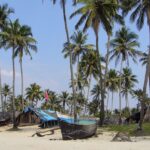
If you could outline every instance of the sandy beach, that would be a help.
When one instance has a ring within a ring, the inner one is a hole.
[[[97,137],[95,137],[85,140],[66,141],[62,141],[61,138],[60,130],[57,130],[54,135],[49,135],[42,137],[32,136],[39,128],[36,126],[25,127],[21,127],[19,131],[10,131],[8,130],[12,127],[9,126],[5,127],[1,127],[0,130],[0,150],[121,150],[149,150],[150,144],[150,137],[147,137],[133,138],[134,142],[110,142],[113,137],[115,133],[105,132]]]

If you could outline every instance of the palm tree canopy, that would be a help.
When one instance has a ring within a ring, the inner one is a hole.
[[[85,22],[84,26],[83,31],[86,31],[89,27],[93,27],[95,33],[98,33],[99,24],[101,23],[104,28],[107,32],[110,32],[112,30],[112,26],[110,22],[110,20],[113,18],[111,17],[116,15],[116,8],[118,8],[116,1],[112,0],[98,0],[100,1],[94,0],[79,0],[78,3],[83,5],[83,6],[74,12],[70,17],[71,18],[77,15],[81,14],[81,16],[75,27],[77,29],[78,29],[80,25],[84,22]]]
[[[7,4],[3,4],[5,5],[0,5],[0,29],[6,27],[7,23],[8,25],[9,19],[9,15],[12,13],[14,13],[14,11],[11,7],[10,9]]]
[[[120,60],[122,61],[126,61],[129,65],[129,57],[132,58],[132,59],[135,63],[136,61],[137,56],[141,55],[141,52],[136,49],[139,47],[138,39],[138,35],[133,32],[132,32],[128,29],[126,27],[122,27],[118,32],[117,30],[115,37],[111,42],[111,46],[112,50],[110,52],[111,56],[110,59],[111,61],[114,57],[116,59],[115,62],[116,66],[118,64]]]
[[[133,10],[133,11],[130,18],[132,20],[130,21],[134,21],[136,20],[137,27],[139,30],[143,27],[145,18],[145,16],[147,17],[147,21],[150,26],[150,1],[148,0],[124,0],[120,3],[122,3],[124,10],[123,8],[123,13],[124,15],[128,14],[129,11]]]
[[[121,91],[123,95],[126,95],[129,91],[129,93],[133,94],[133,87],[136,85],[134,84],[139,82],[138,81],[136,75],[134,75],[132,74],[132,70],[131,69],[127,67],[128,68],[123,68],[123,72],[121,76],[122,80],[122,91]]]
[[[111,91],[117,91],[118,89],[119,82],[119,78],[117,73],[116,70],[112,69],[110,69],[107,76],[106,81],[106,87]]]
[[[41,87],[35,83],[34,83],[29,86],[31,87],[26,88],[26,98],[30,100],[31,101],[36,101],[41,100],[43,93],[41,90]]]
[[[28,55],[32,58],[30,50],[32,50],[36,52],[37,52],[36,41],[32,36],[32,32],[30,27],[26,25],[22,25],[24,26],[20,26],[20,29],[18,34],[20,34],[20,38],[19,38],[17,47],[15,53],[15,58],[18,54],[19,56],[19,58],[22,59],[24,52],[27,56]]]
[[[95,47],[91,44],[86,44],[88,35],[84,33],[81,31],[76,31],[71,37],[71,41],[70,43],[66,42],[64,45],[64,48],[62,52],[64,53],[64,57],[66,58],[69,57],[70,51],[72,51],[72,54],[73,62],[74,64],[77,60],[77,57],[79,60],[80,55],[84,54],[85,53],[90,49],[92,49]]]
[[[9,85],[5,84],[2,89],[2,94],[6,97],[11,95],[12,94],[11,89],[11,87]]]

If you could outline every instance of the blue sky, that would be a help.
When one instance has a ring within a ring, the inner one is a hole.
[[[68,80],[70,78],[69,69],[69,60],[65,60],[61,52],[63,48],[63,44],[66,40],[63,21],[62,10],[61,11],[59,0],[58,1],[57,5],[53,6],[50,0],[44,0],[44,3],[42,3],[42,0],[1,0],[0,4],[8,3],[9,7],[15,8],[15,14],[11,15],[12,20],[19,18],[21,24],[25,24],[31,26],[34,36],[38,43],[38,53],[36,54],[33,53],[33,60],[30,60],[28,56],[24,58],[24,68],[25,88],[31,83],[35,82],[41,85],[43,89],[49,88],[50,89],[59,92],[69,89],[69,85]],[[2,49],[0,55],[0,60],[2,72],[2,79],[3,83],[7,83],[11,85],[12,81],[12,72],[11,53],[11,49],[6,52]],[[146,23],[141,31],[139,32],[136,27],[135,23],[131,24],[128,17],[126,19],[126,25],[133,31],[139,35],[139,39],[141,47],[139,48],[143,51],[147,50],[148,42],[148,28]],[[133,73],[137,75],[139,80],[139,83],[136,88],[140,88],[143,86],[144,74],[144,68],[140,64],[136,65],[130,62],[130,66],[133,70]],[[100,34],[99,32],[100,38],[99,43],[102,54],[105,54],[107,37],[101,26],[100,29]],[[19,94],[20,92],[20,73],[18,59],[16,59],[16,70],[17,74],[16,79],[16,93]],[[74,31],[74,26],[78,18],[78,17],[68,21],[70,36]],[[88,32],[89,36],[88,43],[95,43],[95,37],[91,28]],[[67,5],[67,11],[68,17],[76,8],[71,7],[71,0]],[[114,29],[114,32],[120,28],[117,24]],[[114,67],[113,61],[110,65],[110,67]],[[116,101],[118,98],[116,95]],[[132,105],[136,103],[132,102]]]

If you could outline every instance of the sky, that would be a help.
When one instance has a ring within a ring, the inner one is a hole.
[[[6,3],[15,10],[15,14],[12,14],[10,18],[13,20],[19,18],[21,24],[29,25],[32,29],[33,35],[37,41],[38,53],[32,53],[33,58],[31,61],[28,56],[24,56],[23,63],[25,86],[26,87],[35,82],[40,85],[41,85],[42,89],[48,89],[53,90],[59,93],[63,91],[69,90],[69,81],[70,77],[69,64],[69,60],[64,58],[62,53],[63,45],[66,41],[66,36],[64,28],[63,15],[62,10],[60,6],[59,0],[55,6],[53,6],[50,0],[45,0],[42,4],[42,0],[0,0],[0,4]],[[12,71],[11,50],[7,50],[7,52],[1,48],[0,55],[0,65],[2,72],[2,82],[11,85],[12,83]],[[134,32],[139,35],[140,50],[145,51],[147,50],[149,40],[147,23],[146,22],[142,30],[138,31],[136,27],[136,23],[131,23],[128,16],[126,19],[126,26],[130,28]],[[137,75],[139,82],[134,89],[142,88],[144,79],[145,69],[140,63],[135,65],[131,60],[130,65],[132,69],[134,74]],[[79,18],[79,16],[69,20],[70,14],[75,11],[78,7],[72,7],[71,4],[71,0],[67,4],[67,13],[69,32],[71,36],[75,30],[75,24]],[[107,37],[105,32],[100,25],[99,37],[100,36],[99,42],[100,50],[103,55],[106,53],[106,47]],[[16,68],[16,94],[20,94],[20,75],[19,60],[17,59],[15,60]],[[94,44],[95,42],[95,37],[92,29],[89,29],[88,32],[89,37],[87,43]],[[115,25],[114,30],[114,35],[116,31],[120,29],[120,25]],[[114,62],[111,62],[108,68],[115,67]],[[131,101],[132,106],[136,104],[136,101]],[[118,98],[117,94],[115,97],[116,101],[116,106],[117,104]]]

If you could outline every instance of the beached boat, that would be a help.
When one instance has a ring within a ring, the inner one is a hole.
[[[86,120],[85,121],[83,120],[78,121],[77,123],[72,123],[74,122],[68,121],[60,120],[60,126],[63,140],[72,140],[81,139],[88,138],[96,134],[97,126],[96,121]]]

